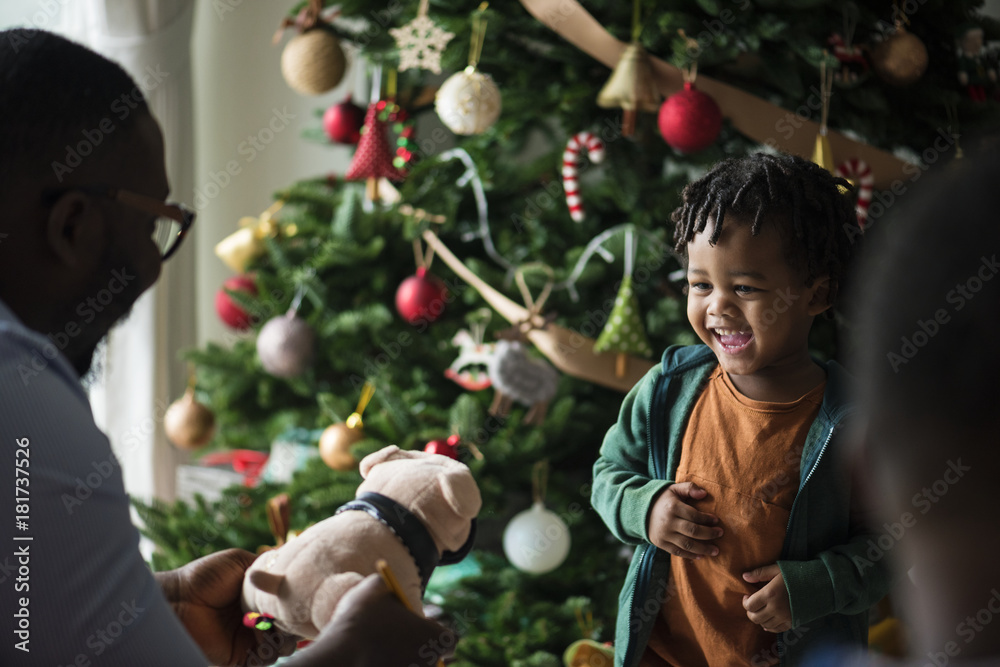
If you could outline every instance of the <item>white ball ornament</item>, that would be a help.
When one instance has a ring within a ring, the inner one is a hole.
[[[545,508],[542,502],[536,501],[531,508],[516,515],[508,524],[503,534],[503,547],[508,560],[518,569],[531,574],[545,574],[559,567],[565,560],[570,550],[571,540],[568,526],[557,514]]]
[[[501,112],[501,97],[499,89],[490,76],[479,71],[473,67],[468,68],[451,76],[440,86],[435,99],[435,110],[444,124],[455,133],[461,135],[481,134],[496,122]]]
[[[292,378],[303,374],[312,361],[315,347],[315,334],[309,325],[291,310],[284,315],[276,317],[270,320],[262,327],[257,339],[256,348],[263,367],[269,374],[282,378]]]

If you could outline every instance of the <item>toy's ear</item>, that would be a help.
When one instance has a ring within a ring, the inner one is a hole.
[[[390,445],[363,458],[359,465],[360,475],[366,479],[370,471],[374,466],[391,460],[424,458],[432,455],[422,451],[402,450],[398,447],[394,445]]]
[[[263,570],[254,570],[249,573],[249,578],[252,585],[262,591],[273,595],[277,595],[281,585],[284,581],[284,575],[273,573]]]
[[[372,467],[397,457],[401,450],[396,445],[391,445],[372,453],[363,458],[359,465],[359,470],[362,477],[366,479]]]
[[[474,479],[467,469],[451,469],[440,476],[440,485],[444,499],[459,516],[465,519],[471,519],[476,517],[481,509],[482,501],[479,489]]]

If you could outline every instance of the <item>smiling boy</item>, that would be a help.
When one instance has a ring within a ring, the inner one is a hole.
[[[625,398],[618,422],[608,430],[595,468],[592,502],[618,539],[637,546],[622,593],[616,642],[616,665],[673,667],[794,664],[811,648],[830,642],[865,645],[868,609],[888,591],[889,577],[884,565],[861,561],[869,539],[847,475],[832,453],[841,447],[841,429],[851,409],[845,397],[847,374],[836,362],[819,363],[809,355],[808,337],[814,318],[833,306],[859,230],[847,184],[811,162],[789,156],[757,154],[723,162],[684,189],[682,206],[674,212],[676,248],[687,261],[689,322],[705,345],[667,348],[661,361]]]

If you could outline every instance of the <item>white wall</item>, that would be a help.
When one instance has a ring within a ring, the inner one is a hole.
[[[198,344],[210,339],[220,340],[226,330],[214,311],[214,295],[223,281],[233,273],[213,253],[214,244],[235,230],[240,217],[258,215],[272,203],[272,193],[299,180],[335,172],[342,175],[349,162],[354,147],[317,145],[300,138],[302,128],[321,126],[315,112],[342,100],[350,90],[367,91],[361,72],[350,69],[338,89],[316,98],[302,97],[287,86],[280,72],[280,53],[291,32],[275,47],[270,40],[291,3],[283,2],[211,2],[200,0],[196,10],[193,47],[196,165],[195,190],[202,195],[189,200],[198,207],[199,217],[196,228],[198,287]],[[295,117],[259,151],[248,142],[248,138],[269,139],[270,127],[281,128],[285,114]],[[216,180],[225,184],[227,164],[240,172],[224,187],[217,187]],[[232,6],[232,11],[219,14],[217,7]],[[354,100],[363,106],[366,97],[355,94]]]

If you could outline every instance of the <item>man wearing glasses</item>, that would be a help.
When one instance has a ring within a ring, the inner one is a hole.
[[[0,289],[0,488],[0,568],[0,665],[148,666],[268,665],[295,646],[287,637],[243,628],[239,597],[244,572],[255,556],[233,549],[195,561],[182,569],[153,575],[141,558],[120,471],[107,439],[96,427],[79,378],[88,372],[96,345],[158,277],[163,263],[177,251],[196,216],[182,205],[165,202],[169,192],[161,131],[141,98],[124,118],[111,114],[111,104],[137,88],[122,68],[81,46],[41,30],[0,31]],[[375,576],[358,587],[314,644],[286,662],[288,666],[335,665],[387,667],[434,663],[439,645],[451,645],[447,631],[404,610]],[[70,168],[64,158],[69,147],[86,148]]]

